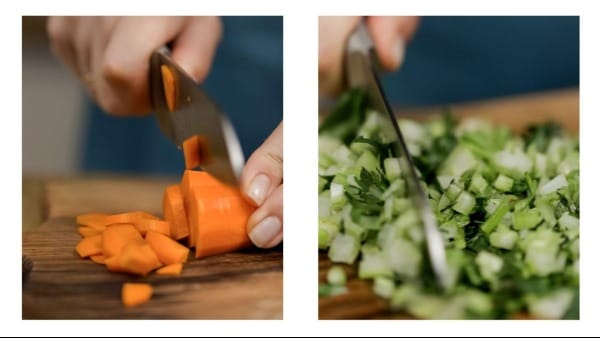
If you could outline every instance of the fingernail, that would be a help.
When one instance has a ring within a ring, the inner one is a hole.
[[[256,225],[249,234],[250,239],[256,246],[261,247],[265,247],[272,242],[275,237],[282,231],[282,223],[278,217],[274,216],[271,216],[266,218]]]
[[[394,67],[395,69],[399,68],[402,64],[404,60],[405,54],[405,43],[403,38],[399,36],[396,40],[393,51],[393,57]]]
[[[257,205],[262,205],[270,188],[271,183],[269,177],[263,174],[260,174],[255,177],[251,183],[249,188],[246,193]]]

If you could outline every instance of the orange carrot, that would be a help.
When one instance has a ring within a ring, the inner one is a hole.
[[[111,215],[107,214],[99,213],[90,213],[77,216],[76,220],[79,225],[102,229],[103,228],[110,225],[122,223],[134,223],[141,219],[153,219],[158,220],[161,219],[149,213],[141,211],[136,211],[132,212],[129,212]]]
[[[153,288],[150,284],[144,283],[124,283],[122,287],[122,302],[125,307],[132,307],[140,305],[148,301],[152,296],[153,292]]]
[[[100,213],[86,213],[88,214],[83,214],[76,217],[76,220],[77,224],[84,226],[95,227],[105,227],[106,225],[106,219],[109,215],[110,214]]]
[[[151,219],[158,220],[161,219],[149,213],[141,211],[132,211],[134,212],[129,212],[117,214],[107,216],[106,221],[106,225],[109,225],[123,223],[135,223],[143,219]]]
[[[110,226],[102,233],[102,246],[103,254],[107,257],[115,256],[119,254],[125,245],[132,243],[144,243],[142,236],[133,224],[115,224],[117,225]]]
[[[142,276],[146,275],[150,272],[162,266],[156,254],[147,243],[128,243],[123,249],[119,257],[119,265],[120,271]]]
[[[162,233],[168,236],[170,235],[170,230],[171,226],[168,222],[160,220],[148,219],[140,219],[134,224],[140,233],[144,236],[146,235],[148,231],[153,231],[157,232]]]
[[[172,185],[165,189],[163,200],[163,214],[166,221],[171,225],[170,236],[175,239],[178,240],[189,236],[189,231],[187,222],[187,218],[180,187],[179,185]]]
[[[200,166],[211,161],[211,156],[209,147],[208,142],[205,137],[199,135],[195,135],[190,137],[183,142],[183,150],[185,162],[185,169],[191,169]]]
[[[96,235],[103,234],[102,233],[106,227],[94,227],[84,226],[80,226],[78,229],[79,234],[83,237],[88,237]]]
[[[106,258],[104,255],[100,254],[96,255],[94,255],[90,256],[90,259],[94,262],[98,264],[105,264]]]
[[[156,274],[159,275],[180,275],[182,271],[183,265],[182,263],[177,263],[173,264],[167,265],[157,270],[156,269]]]
[[[251,246],[251,242],[247,234],[246,225],[249,218],[255,208],[246,202],[239,190],[225,186],[215,189],[209,189],[198,187],[193,187],[190,197],[188,213],[188,219],[196,233],[196,250],[195,254],[197,258],[234,251]]]
[[[149,231],[146,236],[146,241],[157,255],[160,262],[167,265],[178,263],[183,263],[187,260],[189,252],[188,248],[182,245],[165,235],[154,231]]]
[[[176,108],[177,88],[175,81],[174,75],[170,70],[169,66],[165,65],[161,65],[161,71],[163,83],[163,88],[168,108],[170,112],[174,112]]]
[[[206,172],[201,171],[185,170],[180,184],[181,192],[183,199],[187,217],[188,217],[188,224],[190,236],[189,237],[189,246],[193,248],[196,244],[196,237],[197,231],[193,228],[197,223],[191,222],[191,217],[189,212],[190,208],[190,204],[192,200],[191,195],[191,191],[193,187],[198,187],[204,190],[210,190],[222,188],[225,185]]]
[[[121,265],[121,256],[119,255],[113,255],[115,256],[106,257],[104,261],[104,264],[109,271],[114,272],[125,272]]]
[[[76,250],[81,258],[84,258],[93,255],[102,254],[102,234],[92,236],[83,238],[76,247]]]

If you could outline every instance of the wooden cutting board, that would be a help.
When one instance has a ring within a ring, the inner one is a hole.
[[[453,112],[458,118],[477,117],[508,126],[517,133],[522,131],[530,124],[553,120],[559,123],[572,133],[579,133],[579,89],[562,90],[473,102],[449,105]],[[348,292],[339,296],[319,298],[319,319],[394,319],[411,318],[405,314],[389,312],[386,301],[373,294],[371,282],[357,279],[357,265],[349,266],[344,266],[348,279],[347,286]],[[401,116],[422,120],[429,118],[441,112],[444,107],[427,107],[423,108],[401,108],[397,109]],[[321,252],[319,256],[319,283],[325,283],[327,270],[332,266],[325,253]]]
[[[127,177],[119,178],[33,179],[40,188],[26,190],[39,190],[34,199],[24,199],[23,208],[30,213],[39,213],[42,224],[23,233],[23,252],[33,263],[33,269],[24,280],[22,296],[23,319],[214,319],[281,319],[283,310],[283,251],[281,246],[271,250],[250,249],[245,251],[196,260],[191,255],[188,263],[184,265],[183,274],[177,277],[152,275],[145,278],[137,278],[123,274],[109,273],[104,266],[80,259],[74,249],[80,238],[74,216],[87,212],[103,212],[112,213],[141,210],[161,215],[162,194],[165,187],[176,181],[160,179],[143,179]],[[121,305],[120,295],[121,285],[127,281],[145,281],[154,286],[154,295],[149,302],[138,307],[127,309]]]

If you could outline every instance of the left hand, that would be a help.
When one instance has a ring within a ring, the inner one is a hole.
[[[247,229],[249,237],[256,246],[262,248],[272,248],[281,242],[283,238],[283,121],[257,150],[252,154],[243,170],[240,181],[242,193],[250,203],[258,207],[248,220]]]

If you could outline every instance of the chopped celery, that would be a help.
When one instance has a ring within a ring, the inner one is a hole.
[[[328,270],[327,275],[327,282],[331,285],[333,285],[342,286],[346,284],[346,275],[344,269],[340,266],[333,266]]]
[[[471,194],[465,191],[464,191],[459,194],[455,203],[452,208],[456,211],[464,215],[469,215],[473,210],[476,204],[475,199]]]
[[[352,264],[355,260],[358,255],[360,245],[358,240],[354,237],[348,234],[338,233],[333,240],[330,246],[329,251],[329,257],[332,262],[341,263]]]
[[[395,285],[393,280],[387,277],[376,277],[374,280],[373,289],[374,293],[383,298],[387,299],[391,298],[395,288]]]
[[[405,312],[420,318],[510,318],[512,313],[527,311],[536,318],[578,318],[579,259],[579,146],[577,138],[562,132],[557,124],[544,124],[528,129],[524,136],[513,135],[508,128],[484,121],[463,120],[458,127],[450,114],[423,124],[405,119],[400,122],[409,151],[413,156],[420,182],[434,211],[446,247],[449,288],[443,295],[437,292],[427,257],[426,244],[419,215],[414,207],[400,163],[390,144],[391,136],[383,132],[381,115],[367,108],[366,97],[355,91],[345,97],[332,118],[324,123],[319,134],[319,249],[328,250],[330,260],[336,263],[356,264],[358,278],[373,280],[373,292],[388,301],[392,310]],[[346,276],[337,265],[328,272],[328,283],[319,286],[320,295],[336,295],[348,290],[343,286]],[[343,118],[342,110],[348,111],[348,119]]]

